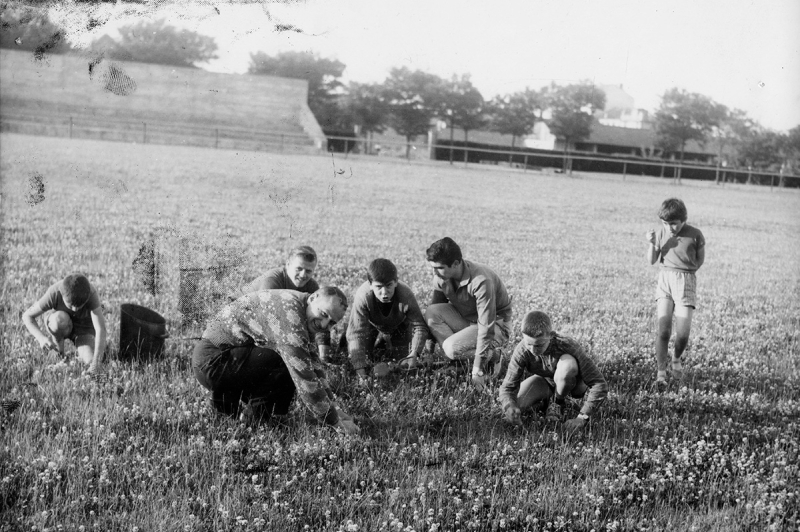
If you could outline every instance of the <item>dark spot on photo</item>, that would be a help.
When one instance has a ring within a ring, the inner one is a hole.
[[[293,31],[299,33],[303,33],[303,31],[299,28],[295,27],[294,25],[288,24],[276,24],[275,27],[275,31],[281,32],[286,31]]]
[[[37,205],[45,200],[45,181],[43,175],[37,172],[32,175],[28,180],[25,200],[28,205],[32,207]]]
[[[53,34],[50,39],[45,42],[37,47],[36,48],[33,53],[34,59],[37,61],[42,61],[45,59],[46,53],[55,48],[59,45],[63,38],[63,34],[60,31]]]
[[[131,94],[136,90],[136,84],[134,80],[124,72],[122,68],[117,65],[112,63],[104,74],[104,88],[108,91],[116,95],[123,96]]]

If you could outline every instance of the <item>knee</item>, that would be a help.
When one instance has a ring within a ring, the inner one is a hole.
[[[578,364],[574,357],[567,355],[562,355],[557,365],[554,377],[554,380],[558,380],[565,383],[574,385],[578,375]]]
[[[663,341],[669,341],[671,336],[671,327],[668,325],[660,324],[657,333],[657,339]]]
[[[446,357],[452,360],[457,358],[458,354],[456,348],[453,336],[448,337],[441,345],[443,351]]]
[[[428,326],[435,325],[443,323],[441,315],[441,310],[447,304],[439,303],[428,306],[424,314],[425,321]]]
[[[73,325],[69,315],[63,311],[56,311],[49,316],[47,324],[48,329],[56,338],[60,339],[68,337],[71,334]]]

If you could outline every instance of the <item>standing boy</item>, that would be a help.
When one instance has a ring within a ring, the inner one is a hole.
[[[358,429],[351,418],[338,406],[317,357],[310,354],[310,338],[315,334],[328,329],[344,316],[347,306],[346,296],[337,287],[322,287],[311,295],[289,290],[265,290],[247,294],[224,307],[210,322],[194,349],[192,363],[195,378],[212,393],[212,406],[221,414],[236,418],[240,414],[241,402],[248,403],[253,421],[265,420],[274,415],[285,416],[296,392],[308,408],[320,419],[342,432],[357,433]]]
[[[293,290],[311,295],[319,289],[319,283],[312,277],[318,265],[316,251],[309,246],[304,245],[292,249],[284,266],[272,269],[254,279],[242,287],[232,300],[242,295],[263,290]],[[329,330],[326,330],[315,337],[320,360],[327,361],[329,357],[331,343]]]
[[[367,375],[368,358],[372,358],[378,344],[382,343],[390,359],[401,359],[401,365],[409,369],[416,367],[418,363],[418,356],[423,349],[428,332],[418,304],[411,288],[398,280],[397,268],[389,259],[377,258],[370,263],[367,270],[367,281],[359,287],[355,295],[346,335],[352,364],[361,379],[366,379]]]
[[[662,225],[659,231],[651,230],[647,233],[648,248],[646,256],[650,264],[660,263],[656,292],[657,314],[657,332],[655,349],[657,362],[656,387],[663,392],[667,387],[667,367],[670,360],[668,346],[672,330],[673,314],[675,318],[676,335],[671,363],[672,376],[679,382],[683,376],[683,368],[681,358],[687,346],[690,332],[693,312],[696,307],[696,279],[695,272],[703,265],[705,254],[705,241],[702,233],[696,228],[685,223],[688,216],[686,207],[681,199],[671,198],[664,201],[658,213]]]
[[[69,339],[75,346],[79,360],[88,366],[88,372],[94,373],[100,370],[107,340],[107,331],[100,300],[96,291],[85,276],[80,274],[72,274],[50,286],[42,297],[22,314],[22,320],[28,330],[37,340],[42,348],[57,350],[60,355],[64,356],[64,340]],[[45,313],[45,333],[39,327],[35,319]]]
[[[446,237],[433,243],[426,251],[427,259],[435,274],[432,300],[425,313],[426,323],[432,335],[441,346],[446,356],[451,360],[468,359],[474,355],[472,371],[472,382],[479,388],[483,387],[487,379],[488,366],[490,362],[500,366],[500,347],[509,340],[512,313],[511,300],[502,281],[494,271],[483,265],[463,259],[460,248],[451,238]]]
[[[542,311],[531,311],[524,317],[521,329],[523,337],[513,352],[506,375],[499,391],[499,398],[505,418],[512,423],[521,425],[521,410],[547,405],[546,416],[547,421],[561,422],[563,414],[563,408],[567,395],[579,398],[586,397],[578,416],[564,423],[566,430],[573,431],[583,427],[596,407],[604,401],[607,395],[607,384],[603,375],[579,343],[570,337],[562,336],[553,331],[550,317]],[[526,372],[532,375],[523,380]]]

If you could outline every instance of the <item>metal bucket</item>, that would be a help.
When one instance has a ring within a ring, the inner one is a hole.
[[[161,357],[163,353],[164,340],[170,336],[166,329],[166,320],[158,313],[145,307],[134,304],[121,304],[120,335],[118,358],[122,360],[134,360],[145,361]]]

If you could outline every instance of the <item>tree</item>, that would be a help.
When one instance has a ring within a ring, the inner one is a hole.
[[[437,115],[446,122],[450,131],[450,163],[453,163],[453,139],[455,127],[459,127],[464,131],[465,145],[468,141],[468,131],[482,128],[487,122],[487,110],[486,103],[478,89],[472,84],[469,74],[465,74],[460,77],[453,75],[450,81],[443,81],[441,89],[436,99]],[[463,153],[466,161],[468,152],[466,148]]]
[[[248,72],[252,74],[266,75],[306,80],[308,84],[308,105],[323,129],[329,132],[338,133],[345,130],[352,131],[352,123],[339,105],[339,100],[343,85],[339,80],[347,65],[335,59],[323,58],[313,53],[292,51],[281,53],[273,57],[261,51],[251,55],[251,61]]]
[[[44,59],[46,53],[65,53],[71,50],[71,46],[66,42],[64,32],[50,21],[47,15],[44,11],[31,8],[6,8],[0,14],[0,47],[28,51],[33,51],[35,59],[40,60]]]
[[[749,136],[745,138],[739,147],[738,152],[740,159],[748,168],[748,183],[752,183],[752,168],[766,170],[775,165],[783,166],[788,158],[787,142],[789,136],[759,127],[753,130]]]
[[[655,115],[657,143],[666,151],[680,151],[680,161],[683,162],[686,143],[690,140],[694,140],[702,145],[715,127],[719,127],[726,115],[726,108],[706,96],[695,93],[690,93],[682,89],[672,88],[665,92],[660,106]],[[676,180],[680,184],[680,165],[676,174]]]
[[[571,175],[571,161],[566,155],[570,148],[575,142],[589,137],[594,119],[594,112],[604,108],[606,99],[604,92],[596,87],[591,82],[585,81],[580,83],[563,86],[553,85],[542,93],[547,97],[551,114],[551,118],[548,124],[554,135],[564,138],[565,163],[566,169]]]
[[[442,80],[437,76],[418,70],[412,71],[405,67],[391,69],[390,75],[384,83],[386,96],[390,110],[390,124],[395,131],[406,138],[406,158],[410,156],[410,143],[419,135],[427,134],[431,121],[436,114],[442,84]]]
[[[366,84],[351,82],[343,99],[344,110],[366,140],[366,154],[371,153],[372,138],[374,133],[382,133],[385,129],[388,119],[389,110],[385,98],[383,86],[376,84]]]
[[[113,59],[196,68],[196,64],[209,61],[216,58],[217,45],[212,37],[205,36],[188,30],[182,30],[166,24],[164,20],[151,21],[144,20],[133,24],[119,28],[120,38],[116,43],[103,51],[107,57]]]
[[[515,147],[516,138],[526,136],[532,132],[537,120],[537,110],[540,118],[543,111],[542,98],[537,91],[526,88],[524,91],[502,96],[497,96],[489,103],[491,129],[501,134],[510,134],[512,138],[511,148]],[[509,162],[511,162],[513,155],[509,155]]]

